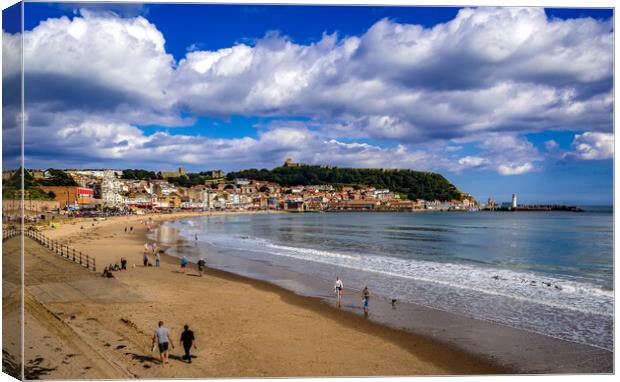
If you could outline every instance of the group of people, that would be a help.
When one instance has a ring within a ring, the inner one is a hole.
[[[148,254],[149,254],[149,248],[155,257],[155,267],[160,267],[160,260],[161,262],[160,253],[163,251],[157,251],[157,245],[154,241],[150,247],[147,241],[144,245],[143,263],[144,267],[146,267],[150,265]]]
[[[174,349],[174,344],[171,338],[170,330],[164,326],[163,321],[159,321],[158,326],[152,338],[152,351],[159,350],[160,355],[160,359],[162,366],[168,363],[169,353],[169,348]],[[180,337],[179,344],[183,346],[184,352],[183,360],[184,360],[188,363],[192,363],[192,357],[190,353],[191,349],[197,349],[196,340],[193,331],[190,330],[188,325],[186,324]]]
[[[368,316],[370,293],[368,286],[365,286],[361,293],[362,303],[363,310],[366,317]],[[336,295],[337,299],[337,306],[340,307],[343,293],[344,285],[338,276],[334,286],[334,291]],[[394,301],[391,303],[394,304]]]
[[[110,264],[104,268],[102,275],[103,277],[112,278],[114,277],[112,273],[114,271],[126,271],[127,269],[127,262],[126,258],[122,257],[121,256],[120,263]]]
[[[179,272],[181,273],[185,273],[188,265],[188,261],[187,256],[183,255],[180,260],[180,265]],[[206,264],[205,260],[202,257],[197,263],[199,275],[201,278]]]

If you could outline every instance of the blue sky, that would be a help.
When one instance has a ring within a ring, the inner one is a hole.
[[[613,191],[613,46],[612,11],[603,9],[560,9],[295,6],[92,4],[25,3],[26,108],[28,115],[26,151],[27,167],[98,167],[168,169],[183,165],[192,170],[274,167],[290,156],[302,162],[353,167],[394,167],[438,172],[483,202],[489,196],[504,202],[515,191],[523,202],[611,204]],[[14,37],[20,26],[10,21],[10,9],[3,14],[4,32]],[[3,44],[5,60],[15,49],[9,36]],[[11,82],[10,74],[4,74],[4,83]]]

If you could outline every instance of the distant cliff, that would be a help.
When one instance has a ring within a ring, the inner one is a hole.
[[[342,168],[307,165],[277,167],[271,170],[264,169],[260,170],[254,169],[244,170],[227,174],[227,179],[244,178],[269,181],[278,183],[283,186],[311,185],[328,184],[339,186],[351,185],[356,186],[372,186],[379,189],[387,188],[392,191],[407,195],[407,199],[444,200],[442,201],[454,199],[460,200],[464,198],[464,194],[440,174],[407,170],[370,169]]]

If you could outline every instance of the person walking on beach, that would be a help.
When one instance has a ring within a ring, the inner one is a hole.
[[[337,277],[334,287],[334,290],[336,294],[337,298],[337,304],[339,308],[341,306],[341,302],[343,287],[343,282]]]
[[[201,258],[198,262],[197,264],[198,266],[199,276],[203,277],[202,276],[203,272],[203,269],[206,263],[204,260],[204,259]]]
[[[188,363],[192,363],[190,351],[192,345],[194,349],[197,349],[196,343],[193,331],[189,330],[189,326],[184,324],[184,330],[181,335],[180,340],[180,344],[182,344],[184,350],[184,354],[183,359],[187,361]]]
[[[180,264],[180,272],[181,270],[184,274],[185,273],[188,261],[185,255],[181,257]]]
[[[120,261],[121,263],[121,271],[126,271],[127,269],[126,264],[127,266],[127,261],[123,256]]]
[[[160,251],[156,253],[155,265],[156,267],[160,267],[160,253],[162,252],[160,249]]]
[[[168,347],[171,346],[174,350],[174,346],[170,338],[170,334],[169,330],[163,326],[163,321],[159,321],[158,326],[152,338],[152,343],[153,351],[155,348],[156,340],[160,354],[160,359],[162,366],[168,363],[168,358],[169,352]]]
[[[365,286],[362,292],[362,298],[364,314],[365,317],[368,317],[369,300],[370,296],[370,292],[367,286]]]

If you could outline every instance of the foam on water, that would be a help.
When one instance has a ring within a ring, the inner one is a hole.
[[[210,243],[216,246],[227,246],[238,250],[266,252],[272,255],[288,257],[306,261],[322,263],[344,268],[402,278],[441,284],[454,288],[464,289],[543,304],[555,307],[580,311],[586,313],[592,313],[613,316],[613,293],[592,285],[530,273],[523,273],[490,267],[479,267],[463,264],[438,263],[409,259],[396,258],[377,255],[362,255],[286,246],[273,244],[265,239],[242,237],[224,237],[212,237]],[[396,296],[405,299],[409,296]]]

